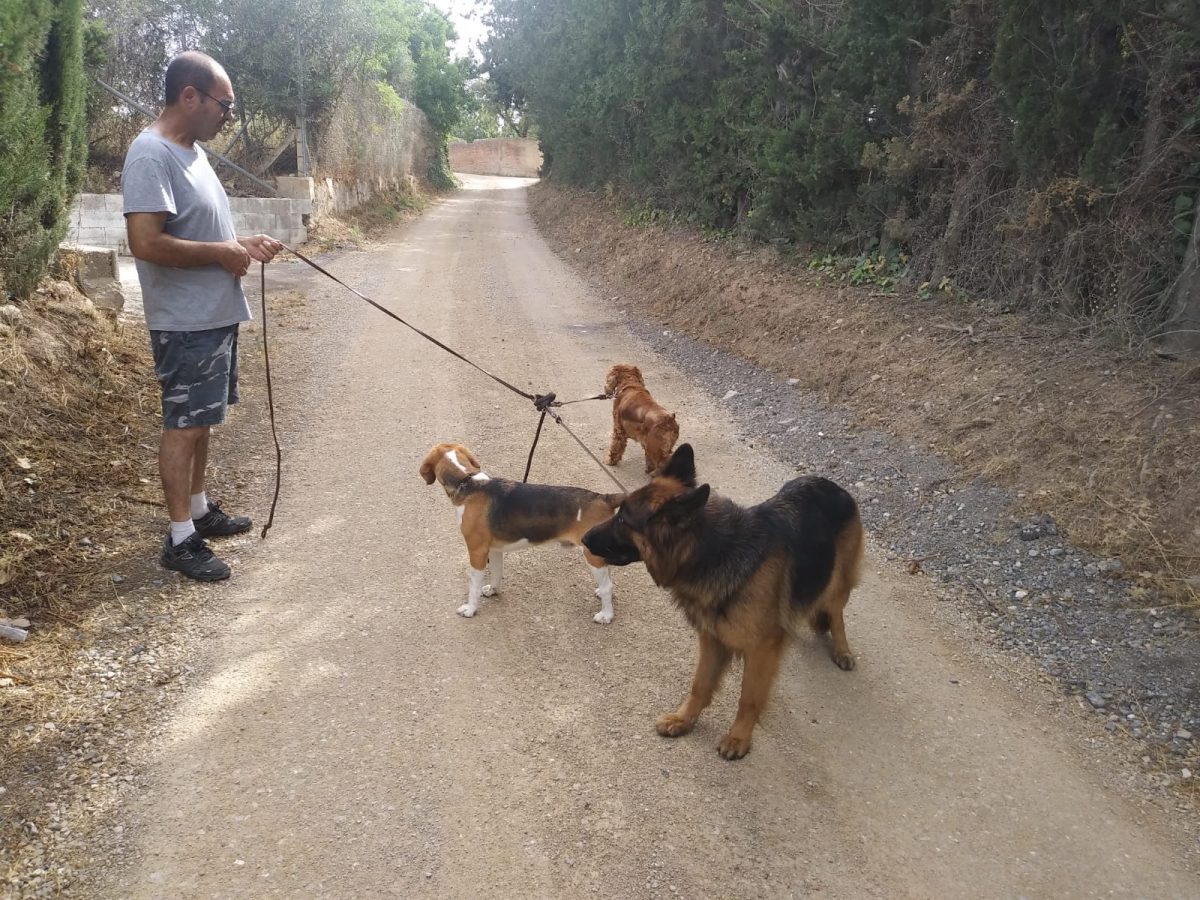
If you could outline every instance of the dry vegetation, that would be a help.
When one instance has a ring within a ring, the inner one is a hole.
[[[628,226],[619,209],[592,195],[565,192],[544,182],[532,191],[531,210],[545,232],[579,266],[620,293],[620,301],[708,344],[732,351],[821,394],[828,402],[852,407],[862,424],[884,427],[906,441],[934,448],[957,461],[967,475],[984,474],[1014,485],[1031,510],[1051,512],[1073,542],[1121,560],[1142,586],[1195,605],[1200,591],[1200,361],[1166,362],[1147,351],[1107,349],[1082,340],[1071,322],[996,313],[962,300],[850,287],[784,261],[777,253],[658,225]]]
[[[41,666],[51,657],[68,656],[74,642],[62,635],[74,629],[99,600],[113,597],[114,574],[136,555],[145,555],[145,535],[133,525],[159,503],[155,469],[157,391],[144,330],[107,321],[65,281],[46,281],[0,332],[0,599],[0,616],[29,618],[33,627],[27,644],[0,643],[0,718],[7,726],[20,726],[55,696],[56,678]],[[9,749],[18,730],[9,727],[0,738],[0,749]]]

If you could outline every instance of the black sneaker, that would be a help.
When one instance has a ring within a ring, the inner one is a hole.
[[[201,581],[218,581],[228,578],[231,573],[230,567],[215,556],[197,531],[179,545],[173,545],[168,533],[160,557],[160,563],[165,568],[180,572],[186,576]]]
[[[214,502],[208,501],[208,511],[204,516],[193,520],[194,527],[201,536],[205,538],[229,536],[245,532],[251,528],[251,519],[244,516],[230,516],[224,512]]]

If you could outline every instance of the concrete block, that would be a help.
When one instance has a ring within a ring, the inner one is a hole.
[[[109,246],[97,246],[81,244],[65,248],[76,257],[78,265],[78,278],[81,290],[97,308],[118,312],[122,309],[125,303],[125,296],[121,287],[116,250]]]
[[[107,237],[106,230],[103,226],[83,225],[76,229],[76,238],[79,243],[100,246],[107,246]]]
[[[81,209],[85,214],[102,213],[106,210],[106,196],[102,194],[81,194],[79,197],[79,204]]]
[[[279,198],[305,199],[311,202],[314,197],[314,181],[312,177],[296,176],[278,176],[276,180],[276,187]]]

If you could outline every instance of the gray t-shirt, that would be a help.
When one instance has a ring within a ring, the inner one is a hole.
[[[132,142],[126,157],[122,177],[124,214],[147,212],[168,212],[164,232],[181,239],[210,242],[229,241],[236,237],[227,195],[201,147],[188,149],[146,129]],[[253,318],[240,280],[218,264],[190,267],[168,267],[139,259],[135,260],[142,291],[146,323],[151,330],[192,331],[224,327]]]

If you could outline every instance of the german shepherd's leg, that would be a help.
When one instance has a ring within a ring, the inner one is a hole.
[[[503,578],[503,551],[490,551],[488,558],[488,567],[490,578],[490,582],[482,587],[481,594],[485,597],[492,597],[501,590]]]
[[[830,654],[833,661],[842,670],[849,671],[855,668],[856,660],[849,647],[844,625],[843,610],[849,598],[850,591],[847,589],[834,596],[833,600],[815,610],[809,618],[810,627],[819,635],[829,632],[831,641]]]
[[[608,465],[617,465],[623,457],[628,437],[622,425],[620,416],[614,404],[613,415],[613,428],[611,442],[606,461]]]
[[[746,652],[743,679],[737,715],[733,724],[718,746],[718,752],[724,759],[731,760],[743,757],[750,749],[753,730],[767,705],[786,645],[786,637],[780,637],[756,646]]]
[[[716,636],[702,632],[699,636],[699,657],[689,693],[677,712],[661,715],[656,723],[656,731],[664,737],[679,737],[691,731],[700,714],[709,704],[730,662],[732,653]]]
[[[829,624],[832,643],[832,659],[839,668],[845,671],[849,671],[855,669],[856,661],[849,647],[846,635],[843,614],[844,601],[840,604],[834,604],[829,613]]]
[[[484,584],[484,580],[487,573],[488,549],[471,548],[469,552],[471,566],[469,584],[469,593],[467,601],[456,610],[462,617],[473,617],[478,610],[481,600]]]
[[[585,557],[597,585],[594,592],[601,602],[602,608],[600,612],[593,615],[593,621],[600,624],[610,624],[614,618],[613,599],[613,584],[609,569],[602,559],[593,555],[585,549]]]

